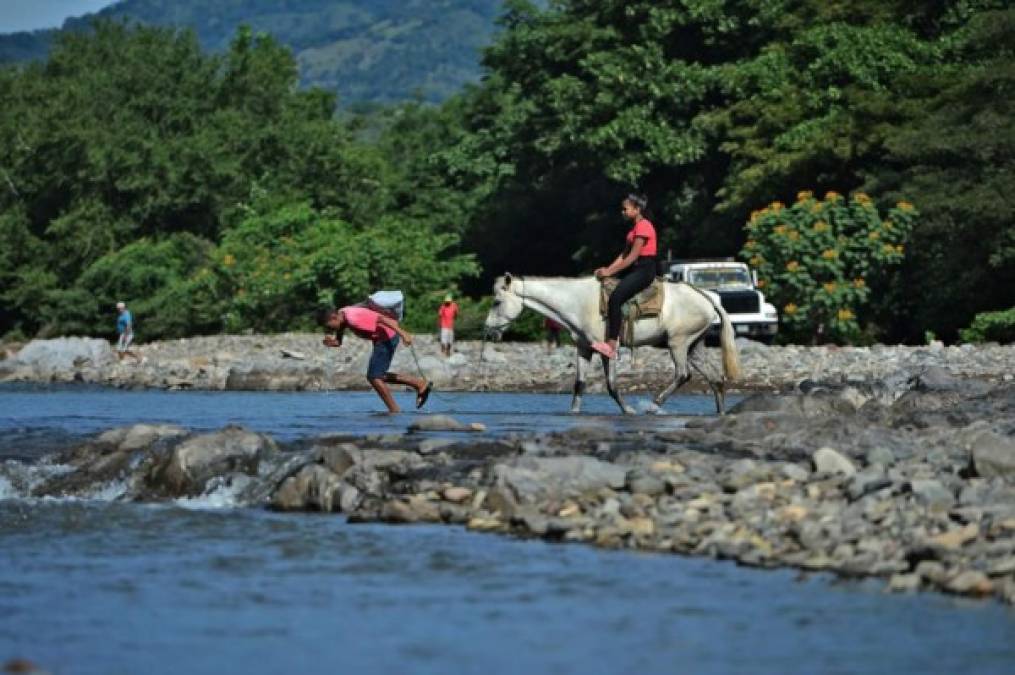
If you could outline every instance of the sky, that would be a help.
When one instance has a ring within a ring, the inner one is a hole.
[[[109,5],[114,4],[114,0],[0,0],[0,33],[6,33],[60,27],[66,18],[94,12]]]

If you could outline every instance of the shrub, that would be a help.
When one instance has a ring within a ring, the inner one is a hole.
[[[759,273],[759,286],[780,311],[783,336],[793,341],[818,342],[854,342],[862,338],[859,316],[868,303],[872,290],[887,282],[889,269],[903,260],[906,240],[918,214],[910,203],[900,202],[883,219],[869,197],[860,192],[847,199],[834,192],[828,192],[823,200],[815,198],[811,192],[800,192],[795,204],[787,208],[778,201],[753,214],[745,227],[748,239],[741,253]]]
[[[963,342],[978,343],[993,341],[1001,343],[1010,343],[1015,342],[1015,307],[1006,310],[987,312],[977,314],[968,328],[960,330],[960,337]]]

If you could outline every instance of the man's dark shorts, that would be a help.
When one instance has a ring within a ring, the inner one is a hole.
[[[368,365],[367,374],[367,379],[382,379],[389,369],[399,342],[399,336],[395,335],[390,340],[375,343],[373,349]]]

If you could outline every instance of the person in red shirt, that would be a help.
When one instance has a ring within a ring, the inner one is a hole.
[[[561,344],[561,337],[560,337],[562,326],[554,320],[548,317],[545,317],[544,322],[544,328],[546,332],[546,337],[547,351],[552,352],[555,348],[559,348]]]
[[[411,387],[416,391],[416,408],[422,408],[432,390],[432,384],[422,379],[388,371],[394,354],[400,340],[411,347],[414,337],[401,327],[396,319],[362,306],[351,306],[339,309],[327,308],[318,315],[318,323],[329,330],[335,331],[334,336],[328,335],[323,340],[324,346],[336,348],[341,346],[344,332],[347,328],[359,337],[370,340],[374,344],[367,371],[367,380],[383,401],[391,414],[400,411],[386,383],[400,384]]]
[[[452,351],[454,340],[454,323],[459,311],[458,305],[453,300],[453,296],[449,293],[445,297],[443,302],[438,309],[438,324],[440,335],[441,350],[445,357],[450,357]]]
[[[619,275],[622,279],[609,298],[606,341],[592,343],[592,348],[608,358],[616,358],[622,319],[622,305],[652,283],[656,274],[657,236],[654,226],[646,217],[647,200],[643,195],[630,194],[622,201],[622,215],[634,224],[626,236],[626,246],[620,255],[608,266],[599,268],[594,272],[597,278]]]

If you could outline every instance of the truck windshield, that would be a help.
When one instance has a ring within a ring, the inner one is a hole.
[[[747,269],[743,267],[716,267],[718,268],[696,269],[690,270],[690,283],[696,286],[707,288],[751,287],[751,283]]]

